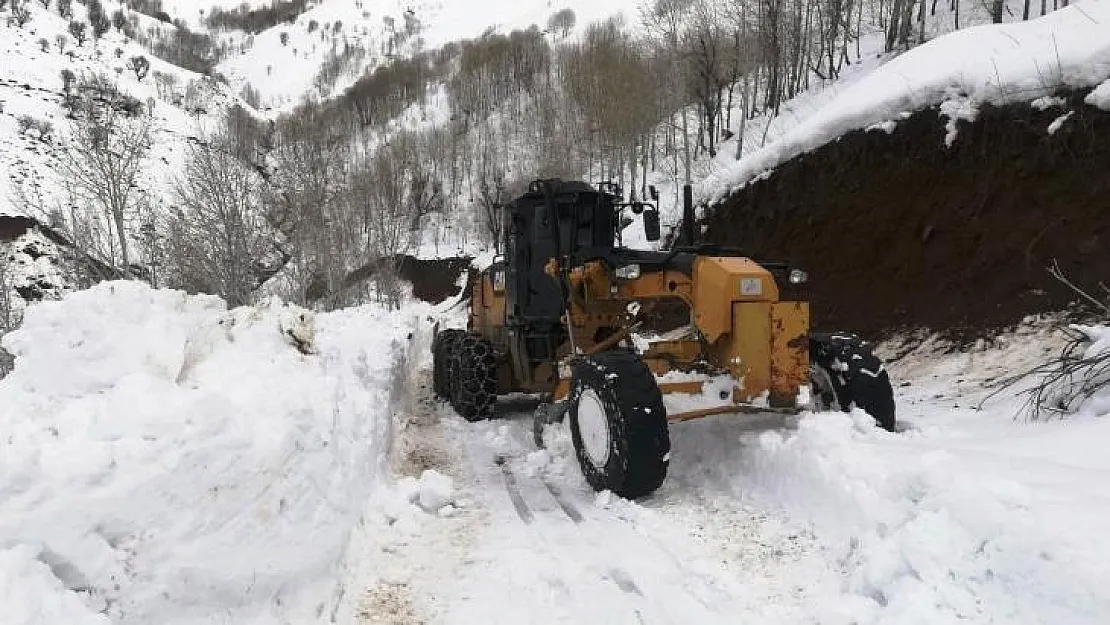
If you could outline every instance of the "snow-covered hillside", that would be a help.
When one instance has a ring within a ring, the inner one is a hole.
[[[770,142],[757,139],[767,124],[757,125],[746,134],[742,159],[736,159],[735,141],[726,144],[697,189],[700,201],[715,203],[749,181],[797,155],[813,150],[852,130],[892,131],[898,121],[921,109],[938,106],[950,121],[946,144],[957,139],[957,121],[973,121],[979,106],[1035,101],[1051,107],[1051,96],[1065,89],[1097,88],[1086,100],[1091,105],[1110,109],[1110,100],[1103,93],[1110,89],[1110,4],[1102,0],[1086,0],[1028,22],[976,26],[945,35],[881,64],[853,68],[841,81],[821,86],[787,104]],[[870,47],[877,49],[881,41],[873,36]]]
[[[342,91],[367,70],[386,62],[390,56],[405,56],[421,50],[431,50],[452,42],[476,38],[487,31],[502,32],[534,25],[544,28],[551,14],[564,9],[575,11],[579,26],[620,13],[634,17],[636,0],[562,0],[539,2],[431,0],[367,2],[363,0],[321,0],[298,17],[294,23],[279,24],[247,39],[245,50],[224,60],[218,67],[238,89],[248,85],[258,90],[263,106],[286,108],[299,102],[306,96],[325,97]],[[336,82],[317,83],[317,78],[324,65],[341,57],[342,70]],[[177,10],[186,11],[179,3]]]
[[[121,90],[137,99],[152,116],[152,146],[141,176],[141,188],[160,204],[165,203],[173,176],[181,170],[189,143],[221,121],[229,106],[244,103],[226,87],[210,79],[162,61],[134,41],[112,28],[99,41],[91,37],[81,46],[68,31],[69,20],[35,2],[27,2],[32,19],[22,27],[0,19],[0,173],[0,214],[28,214],[39,219],[50,211],[62,209],[70,203],[64,180],[58,175],[57,156],[71,128],[63,104],[65,93],[63,71],[72,72],[75,80],[102,75],[118,83]],[[141,80],[127,65],[137,55],[149,59],[149,74]],[[142,28],[161,28],[159,21],[133,13]],[[74,20],[84,20],[86,7],[74,2]],[[109,1],[105,6],[109,12],[118,8]]]

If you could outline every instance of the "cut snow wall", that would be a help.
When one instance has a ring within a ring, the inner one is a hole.
[[[394,378],[405,369],[407,322],[370,308],[316,316],[315,354],[303,355],[283,336],[304,311],[275,304],[227,311],[218,298],[155,290],[134,282],[113,282],[33,307],[21,329],[5,338],[5,346],[17,356],[16,369],[0,386],[0,534],[0,604],[5,605],[5,625],[73,623],[328,623],[348,578],[343,558],[376,483],[383,479],[382,457],[388,452],[391,410],[403,397]]]

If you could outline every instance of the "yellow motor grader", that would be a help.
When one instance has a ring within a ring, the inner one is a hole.
[[[621,246],[622,231],[633,221],[625,212],[641,215],[647,240],[660,240],[659,211],[652,202],[624,202],[618,185],[539,179],[523,195],[503,207],[503,255],[470,280],[468,328],[437,331],[433,342],[434,390],[469,421],[490,418],[498,395],[521,392],[543,394],[546,402],[535,413],[536,444],[542,444],[542,428],[569,415],[571,434],[581,468],[590,485],[631,499],[651,493],[663,483],[670,458],[669,424],[713,415],[862,408],[886,429],[894,428],[895,410],[891,383],[882,365],[863,341],[850,334],[811,334],[808,303],[798,296],[808,276],[782,262],[755,261],[729,249],[693,244],[693,211],[686,187],[684,224],[680,244],[667,251],[634,250]],[[685,325],[649,339],[645,321],[658,309],[679,310]],[[715,403],[668,414],[662,397],[670,392],[715,399]]]

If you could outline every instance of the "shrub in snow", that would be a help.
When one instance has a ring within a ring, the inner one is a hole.
[[[1038,376],[1040,380],[1029,392],[1025,408],[1032,419],[1077,414],[1087,414],[1098,416],[1110,414],[1110,325],[1073,325],[1065,330],[1070,339],[1055,359],[1007,382],[1012,383],[1032,375]]]
[[[1033,420],[1047,416],[1064,416],[1081,412],[1098,416],[1110,414],[1110,325],[1103,323],[1094,325],[1072,325],[1062,329],[1069,339],[1058,356],[1030,370],[1004,380],[992,396],[1031,376],[1037,378],[1037,383],[1026,392],[1029,396],[1024,409]],[[1110,301],[1101,301],[1070,280],[1054,259],[1048,270],[1053,277],[1069,288],[1086,304],[1092,305],[1104,315],[1110,315]]]
[[[130,58],[127,67],[135,73],[137,80],[142,81],[147,75],[150,69],[150,61],[144,56],[138,55]]]

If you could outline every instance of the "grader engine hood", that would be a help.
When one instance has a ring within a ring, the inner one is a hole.
[[[778,289],[771,273],[750,259],[734,257],[698,257],[693,264],[693,321],[709,342],[716,342],[722,335],[733,330],[733,304],[741,302],[778,302]]]
[[[739,402],[751,402],[766,393],[768,402],[773,407],[793,407],[800,387],[808,382],[809,357],[808,350],[809,310],[807,302],[781,302],[777,285],[771,272],[745,257],[698,257],[693,266],[692,289],[692,318],[714,354],[717,362],[725,364],[740,385],[733,399]]]

